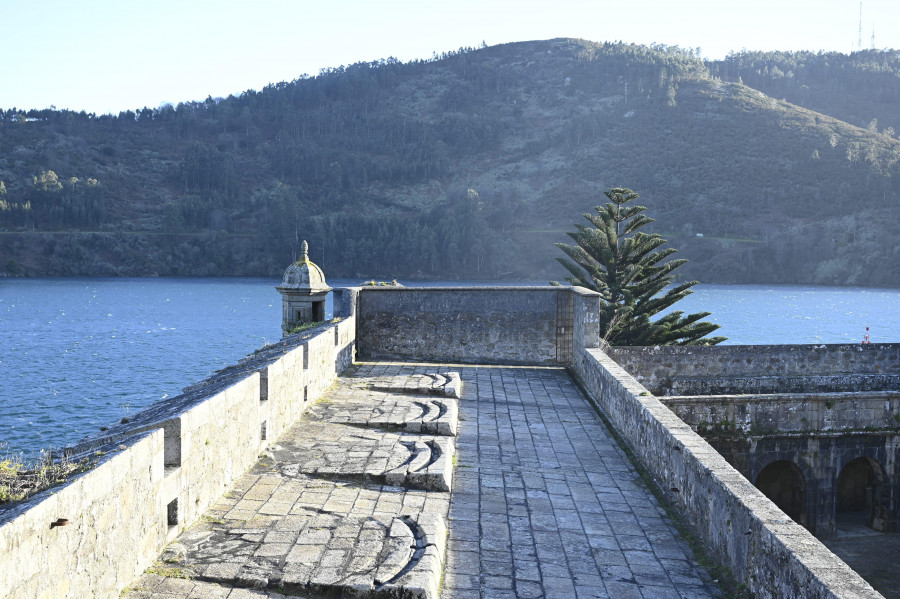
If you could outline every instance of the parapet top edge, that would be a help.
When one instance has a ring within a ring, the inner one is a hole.
[[[155,434],[162,434],[161,428],[155,428],[148,430],[143,430],[91,445],[87,444],[80,444],[68,449],[74,452],[66,451],[66,458],[71,461],[78,461],[85,458],[97,460],[88,468],[70,476],[63,482],[54,485],[22,500],[6,504],[0,506],[0,526],[14,520],[51,496],[59,493],[64,489],[129,449],[141,441]]]
[[[724,353],[742,350],[749,348],[759,348],[759,351],[765,351],[770,352],[774,349],[785,348],[794,348],[807,350],[812,349],[820,349],[843,348],[856,351],[870,351],[877,348],[900,348],[900,342],[890,342],[862,344],[858,342],[849,342],[845,343],[819,343],[797,344],[724,344],[709,346],[689,346],[685,345],[677,346],[609,346],[607,353],[637,353],[654,352],[678,354],[689,354],[693,352],[719,352]]]
[[[568,286],[557,286],[549,285],[543,286],[538,285],[530,286],[438,286],[422,287],[392,286],[388,285],[382,286],[365,286],[352,288],[362,291],[391,292],[419,292],[423,291],[436,292],[467,292],[476,291],[480,292],[513,291],[543,291],[545,292],[563,290],[569,290],[584,295],[600,295],[600,294],[585,288]]]
[[[826,402],[845,399],[849,401],[862,398],[879,400],[900,398],[900,391],[890,390],[886,391],[845,391],[823,392],[785,393],[760,393],[687,395],[654,395],[664,402],[676,404],[689,403],[718,403],[727,402],[750,403],[773,402],[794,402],[798,400],[820,402]]]

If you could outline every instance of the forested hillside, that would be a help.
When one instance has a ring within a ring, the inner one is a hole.
[[[829,115],[852,124],[895,137],[900,128],[900,51],[865,50],[848,55],[834,52],[749,52],[731,53],[725,60],[709,63],[712,75],[733,82],[741,82],[774,97]]]
[[[66,111],[9,109],[0,113],[0,272],[16,275],[278,275],[295,255],[301,239],[309,240],[312,256],[329,276],[473,278],[558,278],[554,243],[614,185],[635,188],[659,231],[692,262],[679,270],[705,281],[900,285],[897,206],[900,189],[900,145],[891,127],[900,128],[895,93],[897,59],[892,52],[839,55],[732,55],[725,62],[708,64],[688,50],[562,39],[465,50],[411,63],[389,60],[351,65],[227,98],[100,116]]]

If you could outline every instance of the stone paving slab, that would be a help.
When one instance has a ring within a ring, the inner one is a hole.
[[[309,420],[302,426],[290,430],[268,450],[282,476],[295,477],[301,474],[348,479],[358,478],[367,481],[427,490],[450,491],[451,486],[454,445],[452,438],[402,434],[373,430],[361,430],[355,427],[323,421]]]
[[[135,584],[129,598],[296,596],[314,598],[343,596],[437,599],[447,537],[446,525],[455,445],[452,437],[389,431],[374,417],[347,425],[347,415],[363,413],[358,391],[350,389],[361,382],[367,386],[364,402],[370,413],[394,413],[393,423],[422,424],[423,410],[416,408],[412,390],[426,401],[452,402],[453,408],[440,414],[446,428],[448,417],[457,418],[456,400],[447,395],[435,401],[433,388],[453,382],[451,376],[418,375],[404,383],[402,376],[386,378],[392,391],[379,391],[362,379],[346,377],[326,395],[323,401],[265,451],[264,455],[204,517],[201,522],[182,533],[150,571]],[[409,390],[398,396],[397,387]]]
[[[370,397],[324,402],[311,407],[310,412],[325,421],[362,427],[446,436],[455,436],[457,431],[458,413],[458,402],[450,396],[437,399],[426,397],[411,397],[383,393],[379,394],[371,393]]]
[[[711,599],[722,594],[693,554],[577,386],[562,368],[459,367],[464,384],[457,441],[457,462],[450,511],[450,534],[441,599],[497,599],[543,597],[556,599],[649,598]],[[377,371],[387,367],[376,365],[371,368]]]
[[[384,375],[372,377],[362,377],[353,388],[365,388],[396,393],[406,393],[420,395],[442,395],[459,398],[462,391],[462,381],[459,372],[445,372],[441,373],[417,373],[398,376],[394,375]]]
[[[126,594],[129,599],[181,599],[186,598],[197,599],[288,599],[284,594],[262,589],[237,588],[232,585],[226,585],[176,576],[171,576],[172,571],[160,570],[171,575],[149,574],[145,574],[138,583],[127,590]],[[290,599],[314,599],[309,595],[291,595]]]
[[[398,596],[420,599],[435,598],[446,546],[446,530],[443,518],[436,514],[421,513],[415,516],[345,516],[319,511],[307,510],[282,519],[234,525],[235,521],[222,521],[188,531],[166,551],[163,561],[181,564],[180,574],[193,580],[252,588],[276,588],[288,595],[307,594],[318,597],[337,590],[349,590],[367,597]]]
[[[233,598],[218,593],[244,591],[279,598],[286,592],[311,599],[316,595],[377,597],[388,591],[380,584],[395,577],[398,565],[424,547],[418,565],[409,571],[396,595],[446,599],[494,599],[544,597],[553,599],[654,598],[708,599],[722,594],[702,568],[586,399],[562,369],[517,367],[459,366],[464,387],[460,400],[453,493],[393,486],[362,477],[347,479],[284,469],[303,461],[279,453],[296,443],[297,451],[334,425],[350,434],[369,434],[370,430],[344,423],[316,428],[328,410],[301,423],[287,435],[306,429],[308,437],[284,437],[207,515],[206,521],[182,535],[183,558],[175,546],[175,566],[197,572],[198,581],[148,574],[139,583],[159,588],[130,595],[144,599],[190,595]],[[376,389],[370,382],[435,373],[435,365],[377,362],[356,365],[326,397],[335,404],[355,398],[396,397],[400,392]],[[297,566],[295,578],[286,578],[289,564],[313,564],[312,554],[319,556],[320,575]],[[448,526],[446,549],[412,540],[441,537],[441,522]],[[391,442],[427,439],[403,432]],[[442,589],[437,590],[442,552],[445,551]],[[346,438],[346,452],[357,449],[357,438]],[[427,533],[405,533],[412,521]],[[267,589],[236,589],[264,583]],[[219,568],[221,583],[210,580]],[[220,574],[229,567],[238,574]],[[170,592],[177,585],[184,594]]]

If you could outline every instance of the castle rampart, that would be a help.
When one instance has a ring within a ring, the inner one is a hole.
[[[368,358],[408,357],[423,360],[518,364],[563,365],[571,363],[573,352],[573,307],[575,299],[596,297],[591,291],[575,291],[570,287],[495,287],[417,288],[373,287],[363,289],[359,302],[359,344],[362,356]]]
[[[851,391],[877,391],[895,389],[900,381],[900,344],[822,344],[818,345],[786,345],[622,347],[610,348],[609,355],[628,372],[633,373],[644,386],[656,395],[717,395],[739,393],[801,393]]]
[[[60,486],[44,492],[0,512],[0,552],[4,564],[0,572],[0,597],[31,599],[38,597],[114,597],[154,561],[169,541],[194,522],[256,461],[260,452],[298,418],[335,381],[337,374],[352,363],[355,343],[354,301],[347,300],[340,320],[267,347],[176,396],[156,404],[98,436],[71,449],[73,459],[84,455],[99,460],[94,468]],[[60,518],[68,521],[67,526],[50,526]]]
[[[640,462],[696,528],[715,556],[757,597],[880,597],[871,587],[800,525],[789,519],[703,439],[598,346],[598,295],[586,290],[555,287],[528,288],[448,289],[361,288],[341,291],[339,320],[286,339],[186,390],[186,394],[163,402],[75,450],[107,452],[93,470],[0,514],[0,551],[11,566],[0,573],[0,597],[113,597],[154,560],[170,538],[195,521],[264,448],[303,413],[352,361],[356,349],[363,356],[449,361],[566,365]],[[897,357],[886,360],[878,372],[896,372]],[[690,352],[676,358],[684,368],[691,362]],[[57,518],[67,518],[70,525],[48,528]],[[741,361],[740,350],[731,350],[734,365]],[[765,349],[750,350],[763,359]]]

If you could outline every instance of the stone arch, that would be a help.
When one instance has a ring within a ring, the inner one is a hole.
[[[798,465],[788,460],[777,460],[770,463],[760,470],[753,484],[770,499],[792,519],[803,526],[808,528],[808,520],[806,506],[806,478]]]
[[[888,505],[883,496],[886,491],[886,475],[880,463],[869,457],[863,456],[849,460],[841,469],[836,480],[835,493],[835,501],[836,519],[848,524],[863,524],[876,530],[885,531]]]

